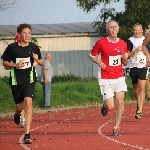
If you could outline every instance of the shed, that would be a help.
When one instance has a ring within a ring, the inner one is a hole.
[[[50,52],[52,55],[52,61],[51,63],[53,68],[54,74],[55,75],[61,75],[72,74],[76,76],[85,77],[90,77],[94,76],[97,77],[97,65],[94,64],[88,57],[90,51],[95,43],[98,39],[98,34],[96,29],[93,25],[92,22],[79,22],[81,23],[48,24],[32,24],[32,37],[36,38],[38,42],[38,44],[41,48],[41,53],[44,60],[45,54],[45,52]],[[15,42],[14,41],[14,37],[16,33],[17,27],[17,25],[0,25],[0,54],[1,56],[3,52],[9,43]],[[0,65],[0,71],[1,69],[0,75],[1,77],[9,75],[9,71],[4,70],[4,69],[2,65],[2,59]],[[38,66],[36,68],[38,76],[42,75],[41,74],[41,68],[42,67]]]

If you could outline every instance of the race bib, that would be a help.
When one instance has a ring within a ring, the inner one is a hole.
[[[136,63],[139,63],[146,64],[146,56],[145,56],[141,54],[137,54],[136,59]]]
[[[16,63],[20,63],[18,62],[20,61],[24,62],[24,67],[18,68],[16,69],[26,69],[30,67],[31,67],[30,57],[26,58],[16,58]]]
[[[116,55],[118,56],[109,56],[109,66],[117,66],[121,65],[121,55]]]

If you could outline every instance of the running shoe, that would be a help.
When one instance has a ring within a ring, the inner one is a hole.
[[[24,144],[32,144],[32,140],[30,138],[30,134],[25,134],[24,137]]]
[[[20,128],[24,128],[25,126],[25,121],[21,121],[20,126]]]
[[[148,101],[150,101],[150,98],[145,99]]]
[[[105,116],[108,114],[108,110],[104,107],[104,103],[103,106],[101,108],[101,113],[104,117]]]
[[[120,136],[120,128],[118,127],[114,127],[113,130],[113,135],[116,136]]]
[[[15,113],[14,116],[14,121],[18,126],[20,123],[20,115],[19,115]]]
[[[135,117],[135,118],[140,120],[142,116],[142,112],[138,111],[137,110]]]

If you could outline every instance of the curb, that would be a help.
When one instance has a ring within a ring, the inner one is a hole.
[[[33,114],[38,113],[44,113],[58,111],[70,110],[75,109],[88,108],[93,107],[97,107],[97,108],[101,106],[103,104],[92,104],[94,105],[79,106],[73,106],[65,107],[57,108],[53,108],[39,109],[33,109]],[[0,113],[0,118],[13,117],[14,113],[15,112],[9,112],[5,113]],[[136,103],[136,100],[133,100],[129,101],[125,101],[125,104],[131,104]]]

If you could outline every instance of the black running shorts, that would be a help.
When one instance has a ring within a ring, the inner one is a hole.
[[[132,84],[138,84],[138,80],[140,79],[141,80],[147,80],[147,69],[146,68],[142,68],[132,67],[134,68],[130,68],[130,73],[129,74],[132,80]]]
[[[35,83],[29,83],[31,84],[23,85],[11,85],[12,93],[12,94],[14,98],[15,104],[18,104],[22,102],[23,100],[24,102],[24,98],[27,97],[31,97],[33,100],[34,95],[35,85]]]

